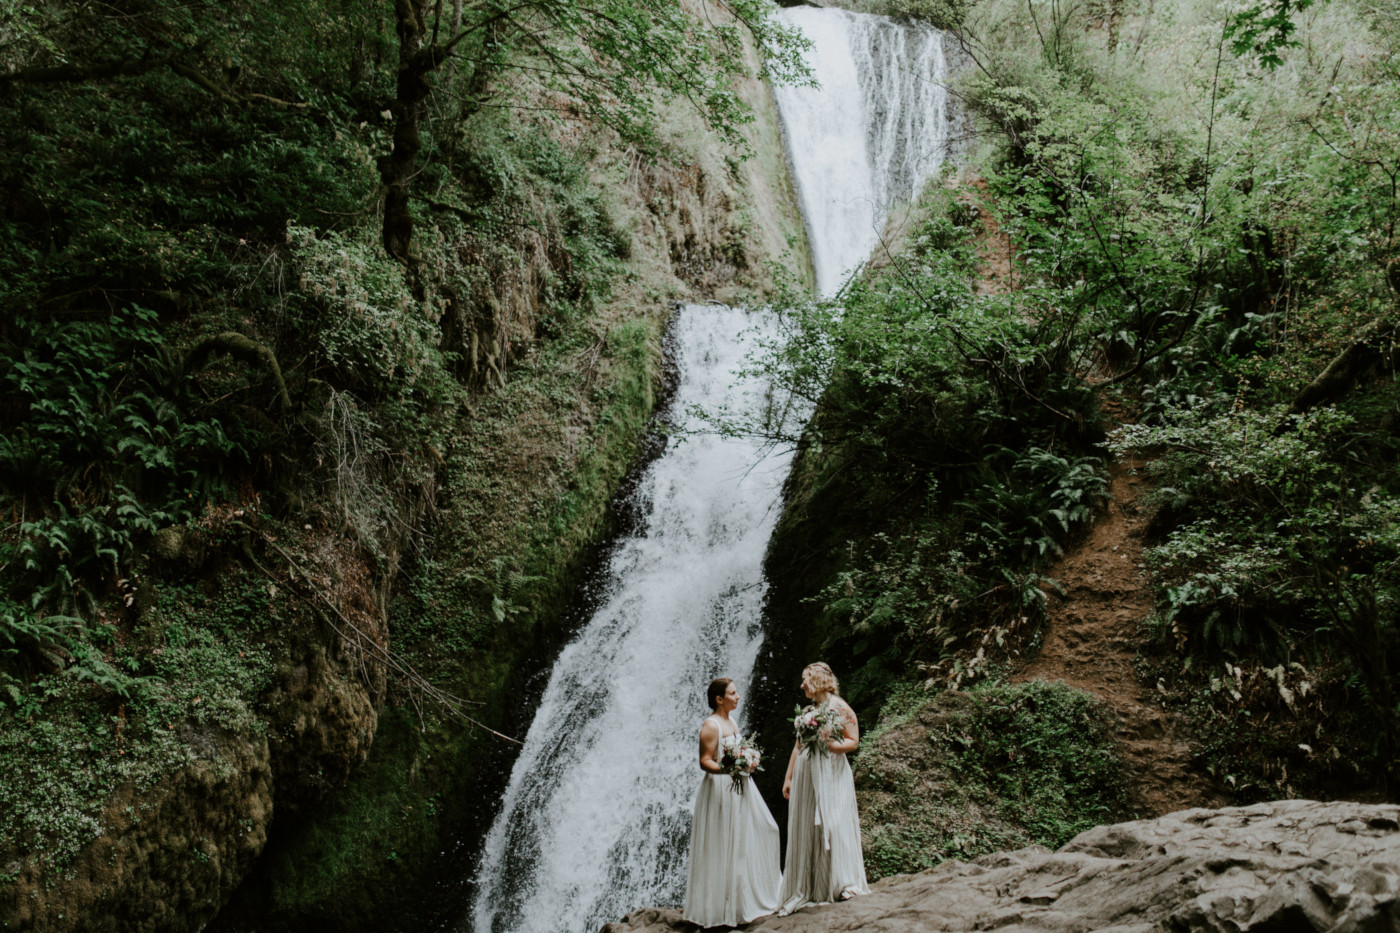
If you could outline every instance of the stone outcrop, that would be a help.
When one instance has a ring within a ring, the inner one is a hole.
[[[1400,929],[1400,806],[1284,801],[1239,808],[1186,810],[1156,819],[1102,826],[1081,834],[1055,853],[1038,846],[988,856],[971,863],[949,862],[915,875],[891,876],[872,886],[872,894],[845,903],[808,908],[787,917],[764,917],[747,928],[766,932],[859,930],[885,933],[990,930],[1012,933],[1063,931],[1121,933],[1307,933],[1390,933]],[[675,910],[643,909],[603,928],[603,933],[635,933],[693,929]]]

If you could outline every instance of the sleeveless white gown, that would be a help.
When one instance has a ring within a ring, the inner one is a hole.
[[[781,882],[779,828],[750,777],[744,779],[746,786],[742,794],[732,791],[730,775],[703,773],[694,809],[688,881],[682,917],[703,927],[741,925],[776,910]],[[721,723],[721,738],[726,737]]]
[[[781,888],[779,914],[786,914],[807,905],[832,902],[851,896],[869,893],[865,871],[852,771],[845,754],[821,754],[808,746],[800,751],[795,762],[789,804],[787,857]]]

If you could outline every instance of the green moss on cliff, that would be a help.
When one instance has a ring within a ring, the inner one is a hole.
[[[122,787],[150,788],[169,774],[194,762],[201,754],[201,737],[223,732],[266,732],[258,701],[273,678],[275,652],[262,635],[277,619],[263,580],[247,573],[228,576],[209,592],[193,587],[163,586],[132,631],[124,631],[113,624],[94,634],[107,648],[97,674],[111,667],[130,678],[126,696],[103,697],[106,683],[59,673],[45,674],[11,697],[12,706],[0,708],[0,858],[4,858],[0,881],[14,882],[22,873],[34,875],[63,870],[84,845],[104,833],[103,814],[110,797]]]
[[[492,728],[512,733],[529,725],[521,707],[530,677],[546,663],[559,641],[565,604],[593,546],[608,530],[610,497],[635,458],[660,380],[660,317],[618,323],[599,339],[583,324],[522,363],[505,388],[460,417],[442,474],[445,490],[436,530],[406,572],[408,580],[391,607],[392,634],[400,651],[435,682],[472,699],[467,714]],[[396,692],[383,713],[371,758],[340,792],[272,844],[236,910],[272,915],[274,924],[292,926],[314,919],[360,927],[369,918],[426,911],[414,893],[446,870],[464,871],[460,852],[485,830],[511,752],[503,740],[426,708],[409,692]],[[439,858],[445,850],[459,854],[447,866]]]

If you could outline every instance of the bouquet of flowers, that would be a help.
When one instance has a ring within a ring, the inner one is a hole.
[[[731,789],[740,794],[744,793],[744,778],[758,770],[762,770],[761,760],[762,754],[752,735],[747,737],[737,733],[721,739],[720,745],[721,749],[720,764],[724,771],[732,780]]]
[[[810,705],[806,707],[796,707],[796,715],[793,721],[798,742],[804,748],[813,748],[822,755],[829,754],[827,742],[844,734],[844,718],[840,711],[828,705]]]

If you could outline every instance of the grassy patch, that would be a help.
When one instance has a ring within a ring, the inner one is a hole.
[[[965,693],[946,692],[931,698],[907,687],[895,690],[879,724],[866,738],[857,766],[867,871],[872,878],[933,867],[947,858],[971,859],[1000,850],[1039,844],[1055,849],[1080,832],[1125,815],[1125,791],[1105,712],[1093,697],[1062,684],[1038,682],[1019,684],[988,682]]]

